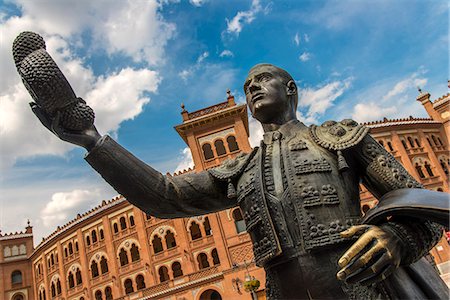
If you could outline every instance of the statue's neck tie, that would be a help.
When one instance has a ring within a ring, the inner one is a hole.
[[[273,134],[272,139],[272,144],[273,148],[272,155],[272,169],[274,182],[275,196],[280,200],[282,196],[284,191],[283,184],[282,169],[281,164],[282,160],[280,148],[281,137],[282,135],[279,131],[275,131]]]

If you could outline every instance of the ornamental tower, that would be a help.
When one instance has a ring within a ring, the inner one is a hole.
[[[239,152],[250,152],[251,148],[248,140],[249,134],[248,118],[245,104],[240,105],[236,105],[234,98],[230,91],[227,91],[227,97],[226,101],[192,112],[188,112],[183,104],[181,104],[183,123],[174,127],[186,143],[191,151],[196,172],[208,169],[218,165],[225,160],[235,157]]]

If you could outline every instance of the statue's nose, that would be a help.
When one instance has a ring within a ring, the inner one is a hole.
[[[253,81],[249,84],[248,88],[250,93],[252,93],[261,89],[260,85],[257,82]]]

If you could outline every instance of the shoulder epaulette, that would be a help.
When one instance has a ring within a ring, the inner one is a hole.
[[[259,147],[255,147],[250,153],[243,153],[239,154],[236,158],[227,160],[223,162],[220,166],[207,170],[212,176],[220,180],[225,181],[229,179],[233,179],[240,175],[244,170],[244,169],[248,164],[255,154],[258,148]]]
[[[344,158],[342,155],[341,151],[352,147],[356,145],[367,135],[369,128],[359,124],[355,121],[351,119],[345,119],[339,122],[333,121],[325,121],[321,126],[312,125],[309,129],[310,136],[317,144],[327,149],[337,152],[339,163],[339,169],[342,170],[348,168]]]
[[[256,153],[259,147],[255,147],[250,153],[242,153],[236,157],[236,158],[224,161],[220,166],[213,168],[208,171],[212,176],[222,181],[228,181],[227,198],[234,198],[237,196],[235,186],[234,188],[233,180],[237,178],[244,170]]]

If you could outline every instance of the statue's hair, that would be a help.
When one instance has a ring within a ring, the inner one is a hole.
[[[292,80],[293,82],[294,80],[290,74],[288,72],[281,68],[271,64],[267,63],[261,63],[254,66],[250,69],[249,74],[251,74],[253,70],[263,67],[267,67],[275,69],[277,72],[285,81],[284,83],[287,83]]]

